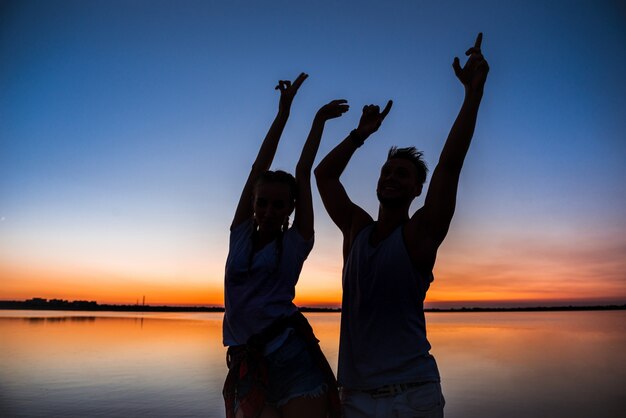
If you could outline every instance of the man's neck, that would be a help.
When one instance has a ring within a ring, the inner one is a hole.
[[[408,207],[403,206],[395,207],[384,206],[380,205],[379,208],[377,223],[378,223],[378,227],[382,230],[389,230],[394,229],[398,226],[405,223],[409,220],[408,211]]]
[[[395,229],[409,220],[408,213],[408,207],[383,207],[382,204],[379,208],[378,218],[373,231],[370,236],[370,244],[375,246],[388,237]]]

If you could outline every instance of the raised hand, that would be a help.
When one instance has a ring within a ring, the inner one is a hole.
[[[367,105],[363,107],[363,112],[356,130],[359,137],[364,140],[379,129],[383,121],[391,109],[393,103],[390,99],[381,113],[378,105]]]
[[[321,121],[325,121],[339,117],[349,110],[349,105],[347,104],[347,100],[342,99],[338,99],[330,102],[319,109],[316,115],[316,119]]]
[[[252,199],[256,182],[260,175],[271,167],[277,148],[281,136],[290,114],[290,110],[293,99],[301,85],[309,75],[302,73],[293,82],[286,80],[280,80],[276,88],[280,93],[279,110],[262,143],[245,184],[231,225],[231,229],[235,227],[253,216]]]
[[[307,77],[308,79],[308,74],[304,73],[300,73],[300,75],[295,79],[293,83],[288,80],[279,80],[278,84],[275,89],[280,91],[281,97],[280,95],[279,108],[280,111],[289,111],[294,98],[299,88],[302,84]]]
[[[463,84],[467,90],[474,91],[481,91],[484,86],[489,70],[489,66],[487,62],[484,58],[481,51],[482,37],[482,32],[476,37],[475,45],[467,50],[466,54],[469,58],[463,67],[460,66],[459,58],[455,56],[452,66],[457,77]]]

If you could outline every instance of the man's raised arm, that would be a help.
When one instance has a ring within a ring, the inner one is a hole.
[[[489,67],[481,52],[482,33],[479,33],[474,46],[465,53],[470,57],[462,69],[459,63],[459,59],[455,57],[453,64],[453,68],[457,77],[462,83],[465,89],[465,96],[462,106],[449,134],[432,177],[423,208],[417,212],[412,221],[415,225],[419,224],[421,229],[426,233],[436,249],[446,236],[455,209],[457,189],[461,171],[474,131],[478,112]]]
[[[369,223],[373,220],[365,211],[351,201],[339,179],[354,153],[372,133],[376,132],[391,108],[393,102],[389,101],[381,113],[378,106],[370,105],[364,107],[358,127],[354,130],[323,159],[314,171],[319,192],[325,207],[332,220],[342,231],[344,235],[344,244],[349,245],[351,240],[347,240],[356,227]],[[346,245],[344,245],[344,255],[346,250]]]

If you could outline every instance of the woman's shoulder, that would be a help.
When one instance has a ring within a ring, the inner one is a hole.
[[[299,254],[305,258],[311,251],[314,245],[314,240],[315,236],[313,234],[309,239],[305,239],[295,226],[291,226],[285,233],[283,239],[283,250],[291,252],[295,254]]]
[[[254,222],[253,219],[247,219],[237,225],[231,226],[230,231],[230,239],[231,243],[237,241],[244,239],[250,236],[252,232]]]
[[[288,228],[288,229],[285,233],[285,240],[293,241],[301,243],[309,243],[313,244],[315,236],[315,234],[314,234],[308,239],[304,238],[303,236],[295,225],[295,224]]]

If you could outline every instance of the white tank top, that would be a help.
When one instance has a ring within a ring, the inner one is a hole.
[[[280,317],[288,316],[296,312],[297,308],[292,301],[295,296],[295,287],[304,263],[313,246],[314,239],[305,240],[293,226],[283,234],[282,253],[279,257],[277,253],[276,240],[254,254],[250,264],[250,254],[252,250],[252,233],[253,223],[251,218],[231,230],[228,258],[226,262],[224,292],[225,310],[223,325],[223,342],[227,347],[245,344],[251,336],[262,331]]]
[[[339,385],[351,389],[372,389],[390,384],[435,381],[441,380],[434,357],[429,354],[430,345],[427,339],[423,303],[426,293],[433,278],[432,273],[425,277],[417,272],[411,261],[405,245],[401,226],[376,246],[369,245],[370,236],[375,224],[370,224],[359,233],[353,243],[343,271],[343,295],[338,373]]]

